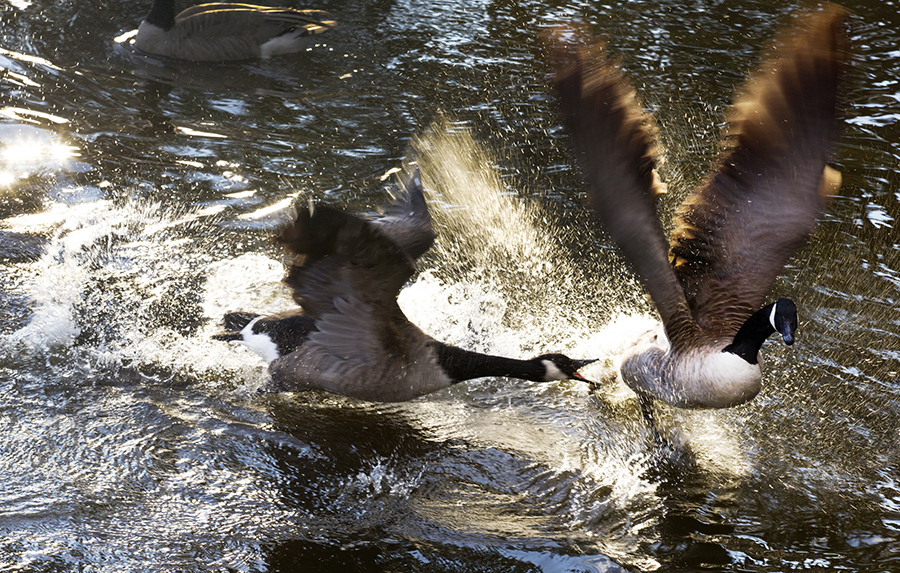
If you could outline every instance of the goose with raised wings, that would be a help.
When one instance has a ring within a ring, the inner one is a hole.
[[[840,89],[847,59],[843,9],[831,5],[800,15],[792,27],[779,36],[774,50],[746,80],[727,117],[724,150],[710,175],[680,204],[668,241],[656,213],[656,197],[665,190],[655,170],[658,155],[655,124],[639,104],[633,87],[599,43],[570,40],[583,35],[577,30],[564,30],[552,36],[549,49],[556,93],[578,166],[589,186],[590,202],[600,221],[651,296],[661,318],[661,328],[645,335],[620,358],[619,375],[639,396],[645,417],[652,423],[652,400],[659,400],[680,408],[725,408],[751,401],[761,388],[760,346],[776,331],[787,345],[794,343],[798,322],[796,305],[789,299],[765,302],[784,266],[810,235],[828,200],[840,185],[840,173],[826,165],[837,142],[841,113]]]

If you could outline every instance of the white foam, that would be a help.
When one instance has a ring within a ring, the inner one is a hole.
[[[393,460],[382,458],[376,461],[368,471],[361,471],[345,482],[344,487],[361,497],[374,497],[389,496],[403,499],[408,497],[418,486],[425,472],[424,466],[417,472],[398,471],[394,466]]]
[[[5,343],[37,354],[78,344],[77,350],[96,365],[151,365],[198,374],[201,378],[227,380],[228,384],[253,389],[265,380],[265,365],[249,351],[212,340],[211,334],[220,331],[223,312],[266,302],[265,291],[272,303],[269,308],[288,308],[293,304],[279,283],[282,268],[278,262],[256,255],[207,264],[205,252],[192,251],[197,242],[189,237],[200,228],[215,221],[216,210],[202,209],[178,215],[163,214],[158,204],[140,201],[118,206],[104,200],[74,205],[53,205],[46,215],[30,218],[56,228],[43,257],[25,270],[32,273],[22,284],[23,294],[31,298],[32,315],[26,325],[6,337]],[[190,315],[199,311],[192,304],[192,285],[203,285],[201,309],[210,321],[194,333],[184,333],[154,322],[160,307]],[[171,297],[184,297],[188,304],[182,310]],[[11,226],[20,227],[28,222],[15,220]],[[78,341],[80,335],[88,333],[86,340]]]
[[[107,202],[98,202],[88,205],[78,205],[71,207],[59,204],[49,210],[61,224],[43,255],[32,267],[38,271],[26,281],[25,288],[32,301],[32,315],[25,327],[8,336],[8,342],[38,352],[71,344],[81,331],[75,320],[75,306],[80,300],[89,271],[76,256],[100,236],[109,232],[110,224],[98,211],[102,212],[110,208]]]
[[[439,337],[441,341],[451,344],[484,351],[502,349],[510,351],[519,346],[516,334],[504,325],[504,319],[507,313],[507,303],[501,295],[487,285],[477,281],[469,282],[444,283],[431,271],[423,271],[408,288],[402,290],[397,301],[410,320],[426,332]]]
[[[284,266],[279,262],[256,253],[247,253],[231,259],[226,259],[210,263],[206,269],[207,277],[204,287],[202,307],[204,315],[212,320],[221,323],[222,316],[227,312],[238,310],[252,311],[266,314],[287,310],[296,306],[291,299],[289,289],[282,284],[281,280],[284,276]]]

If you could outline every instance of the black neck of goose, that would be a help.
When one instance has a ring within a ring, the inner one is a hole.
[[[762,345],[768,337],[777,331],[771,325],[769,318],[775,303],[771,303],[759,310],[746,320],[735,336],[732,343],[723,349],[723,352],[730,352],[739,356],[750,364],[758,364],[758,354]]]
[[[542,363],[531,360],[519,360],[469,351],[438,342],[435,345],[438,363],[447,375],[455,383],[479,377],[507,377],[538,381],[544,381],[546,369]]]
[[[154,0],[150,11],[145,20],[146,22],[167,30],[171,29],[174,25],[175,21],[175,9],[174,0]]]

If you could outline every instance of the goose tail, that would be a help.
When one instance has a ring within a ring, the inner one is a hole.
[[[224,320],[226,332],[212,336],[217,340],[241,340],[241,332],[255,317],[262,316],[254,312],[243,312],[239,311],[226,313]]]
[[[225,332],[223,333],[219,333],[212,336],[214,340],[229,342],[236,341],[243,341],[243,335],[239,332]]]

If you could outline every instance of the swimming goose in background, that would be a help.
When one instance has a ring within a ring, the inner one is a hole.
[[[840,186],[840,173],[825,164],[837,140],[840,111],[839,87],[846,61],[843,9],[830,6],[801,16],[793,29],[780,37],[775,51],[747,81],[729,113],[723,154],[707,179],[684,200],[676,214],[668,243],[655,210],[655,197],[664,190],[655,172],[655,126],[637,103],[635,91],[598,45],[574,46],[562,37],[580,34],[570,31],[551,37],[550,57],[558,99],[578,165],[590,187],[589,196],[598,218],[652,297],[664,328],[647,334],[620,358],[619,375],[639,396],[643,414],[652,425],[652,399],[683,408],[725,408],[750,401],[761,389],[760,347],[770,334],[778,332],[788,346],[794,342],[797,326],[796,306],[787,298],[763,305],[784,265],[809,236],[828,199]]]
[[[246,313],[228,313],[225,318],[226,333],[213,336],[219,340],[244,342],[269,361],[270,378],[262,391],[289,392],[316,389],[372,401],[395,402],[409,400],[475,377],[499,376],[544,381],[570,379],[587,380],[577,370],[595,360],[574,360],[562,354],[545,354],[526,361],[478,353],[447,345],[423,333],[404,316],[396,301],[400,289],[413,275],[415,261],[431,247],[435,237],[418,170],[406,176],[403,190],[381,215],[355,216],[327,207],[300,210],[292,223],[282,230],[276,240],[294,257],[284,281],[293,291],[293,298],[302,308],[268,316]]]
[[[190,61],[224,61],[263,58],[300,51],[306,44],[307,37],[333,29],[338,24],[327,12],[319,10],[302,10],[280,7],[271,7],[234,3],[208,3],[187,8],[176,16],[174,0],[154,0],[151,10],[139,27],[135,42],[136,49],[151,54]]]

